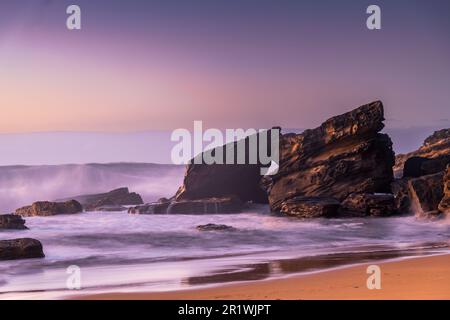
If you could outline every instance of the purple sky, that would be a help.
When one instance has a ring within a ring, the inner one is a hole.
[[[366,7],[374,1],[351,0],[333,1],[242,0],[210,1],[205,0],[175,1],[171,0],[151,1],[80,0],[72,1],[30,0],[12,1],[0,3],[0,123],[0,133],[19,133],[64,131],[87,132],[137,132],[151,130],[171,130],[179,127],[192,128],[193,120],[203,120],[205,127],[233,128],[246,127],[264,128],[279,125],[285,128],[311,128],[330,117],[376,99],[381,99],[385,103],[388,128],[433,127],[437,129],[450,126],[449,90],[450,76],[450,2],[446,0],[417,0],[375,1],[382,8],[382,31],[370,31],[365,27]],[[76,3],[82,8],[82,31],[68,31],[65,26],[66,6]]]

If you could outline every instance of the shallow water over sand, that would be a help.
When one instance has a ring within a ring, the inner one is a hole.
[[[55,297],[92,292],[125,291],[154,291],[180,289],[227,282],[264,279],[281,276],[291,273],[308,272],[359,262],[430,254],[448,251],[450,235],[450,224],[437,221],[432,222],[418,221],[413,217],[349,219],[332,219],[302,220],[270,214],[266,207],[260,206],[241,214],[221,215],[130,215],[124,212],[86,213],[69,216],[41,217],[27,218],[28,231],[0,231],[0,239],[27,237],[39,239],[43,243],[46,259],[38,259],[0,262],[0,298],[22,297],[29,298]],[[66,290],[66,268],[74,264],[81,268],[82,290],[77,292]],[[237,230],[225,231],[198,231],[195,226],[209,223],[232,225]]]

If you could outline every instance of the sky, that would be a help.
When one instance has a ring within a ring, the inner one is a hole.
[[[446,0],[399,0],[391,1],[339,0],[294,1],[282,0],[152,0],[148,1],[86,0],[1,0],[0,6],[0,134],[17,134],[60,132],[76,132],[127,133],[192,128],[194,120],[202,120],[205,127],[224,128],[268,128],[276,125],[285,128],[313,128],[328,118],[379,98],[384,102],[387,128],[441,128],[450,126],[450,36],[450,2]],[[81,7],[82,30],[71,31],[66,28],[66,7],[75,3]],[[366,26],[366,9],[372,3],[381,7],[382,30],[368,30]]]

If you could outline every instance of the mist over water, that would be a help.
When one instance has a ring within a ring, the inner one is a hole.
[[[182,182],[184,171],[184,166],[150,164],[128,163],[115,163],[111,164],[58,165],[54,166],[12,166],[0,167],[0,213],[12,212],[19,207],[30,204],[35,201],[49,201],[83,194],[102,193],[121,187],[129,187],[130,191],[139,193],[147,203],[162,197],[169,197],[173,195]]]

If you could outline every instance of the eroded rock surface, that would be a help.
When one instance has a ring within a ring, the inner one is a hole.
[[[279,173],[273,177],[268,185],[269,201],[272,211],[280,211],[283,204],[288,200],[299,196],[304,197],[331,197],[341,201],[353,193],[365,193],[390,192],[390,184],[393,178],[394,155],[390,138],[386,135],[378,133],[383,127],[384,114],[383,105],[379,100],[338,116],[331,118],[315,129],[307,130],[300,134],[287,134],[282,137],[280,166]]]

